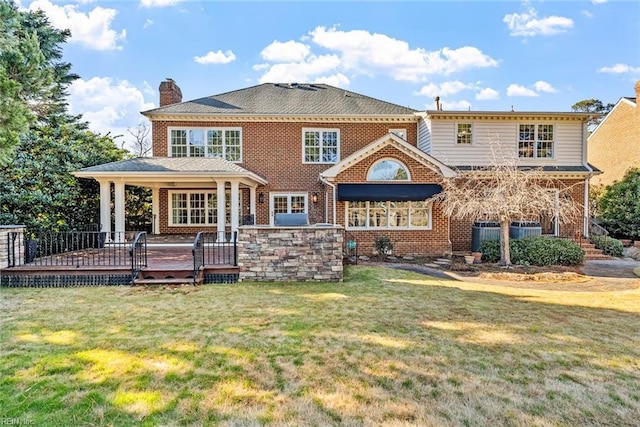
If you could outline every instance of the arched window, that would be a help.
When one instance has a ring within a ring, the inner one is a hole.
[[[374,164],[369,170],[367,177],[367,181],[409,181],[410,179],[408,169],[401,163],[392,159],[384,159]]]

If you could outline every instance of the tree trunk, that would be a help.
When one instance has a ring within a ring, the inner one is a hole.
[[[500,219],[500,252],[501,258],[499,264],[505,266],[510,266],[511,264],[510,252],[509,237],[509,227],[510,223],[509,219]]]

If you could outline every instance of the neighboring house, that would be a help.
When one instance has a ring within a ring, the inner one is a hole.
[[[602,171],[602,174],[591,179],[593,185],[609,185],[622,179],[626,171],[632,167],[640,167],[640,108],[638,108],[638,99],[640,99],[640,80],[635,85],[635,97],[622,97],[588,138],[588,156],[589,162]]]
[[[264,84],[182,103],[181,91],[173,80],[168,79],[160,84],[160,107],[143,113],[152,123],[153,157],[122,161],[81,169],[76,176],[97,179],[101,185],[101,222],[104,231],[111,231],[111,184],[114,188],[115,230],[124,230],[124,185],[137,185],[152,188],[154,232],[164,234],[193,233],[202,230],[216,231],[235,230],[243,224],[274,226],[277,213],[303,213],[311,223],[341,224],[364,252],[371,252],[376,236],[391,237],[395,253],[431,255],[470,249],[471,223],[451,220],[443,214],[441,206],[430,199],[441,191],[442,177],[452,177],[475,166],[491,165],[491,149],[496,146],[518,158],[523,166],[541,166],[549,174],[572,185],[570,192],[556,197],[570,197],[587,207],[588,179],[595,173],[586,162],[586,121],[592,115],[583,113],[497,112],[418,111],[324,84]],[[545,234],[572,236],[585,230],[582,218],[564,229],[555,223],[553,213],[541,213]]]

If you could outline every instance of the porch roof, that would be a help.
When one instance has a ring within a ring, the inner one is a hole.
[[[190,157],[139,157],[132,159],[98,165],[81,169],[73,173],[76,177],[91,178],[98,180],[119,178],[128,181],[133,181],[141,183],[161,180],[175,182],[210,181],[219,178],[229,179],[234,178],[243,179],[247,184],[262,185],[268,184],[266,179],[236,164],[220,158]]]

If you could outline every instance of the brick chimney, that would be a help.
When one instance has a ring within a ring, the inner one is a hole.
[[[159,102],[161,107],[168,105],[182,102],[182,94],[180,89],[173,79],[167,77],[166,80],[162,82],[159,87],[160,98]]]

